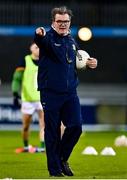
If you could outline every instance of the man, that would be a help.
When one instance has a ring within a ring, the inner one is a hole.
[[[40,49],[40,55],[38,77],[38,89],[40,90],[41,98],[41,102],[44,109],[45,131],[45,138],[48,168],[50,176],[60,177],[65,175],[70,176],[74,175],[70,167],[69,168],[68,160],[72,151],[80,136],[82,131],[81,124],[81,111],[79,101],[76,90],[78,84],[78,80],[76,70],[76,52],[77,46],[74,40],[71,36],[69,28],[70,28],[72,12],[65,7],[60,7],[52,9],[52,27],[47,33],[44,28],[40,27],[36,29],[35,36],[34,40]],[[97,62],[95,58],[91,58],[87,62],[87,66],[91,68],[96,68]],[[61,140],[60,136],[60,128],[61,120],[66,127]]]
[[[19,64],[16,69],[13,76],[12,85],[12,90],[14,98],[14,105],[18,107],[20,106],[19,99],[19,93],[21,89],[21,97],[22,103],[21,107],[22,115],[22,122],[23,124],[22,135],[24,146],[24,148],[20,148],[16,150],[17,153],[24,152],[28,152],[29,150],[29,129],[31,122],[33,113],[36,111],[37,111],[39,117],[40,133],[40,139],[41,147],[36,149],[31,149],[32,151],[35,150],[41,152],[42,152],[45,150],[44,143],[44,114],[42,106],[40,102],[40,94],[37,90],[37,79],[38,65],[39,53],[39,49],[35,43],[33,42],[30,46],[30,48],[31,54],[27,55]]]

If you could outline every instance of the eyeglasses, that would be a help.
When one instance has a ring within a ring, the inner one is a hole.
[[[66,21],[58,20],[54,22],[57,22],[59,25],[64,24],[69,24],[70,22],[70,20],[64,20]]]

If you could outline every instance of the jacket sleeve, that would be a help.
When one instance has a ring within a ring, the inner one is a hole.
[[[34,40],[34,41],[39,48],[43,48],[43,47],[47,46],[47,42],[48,42],[46,34],[45,36],[41,36],[37,34],[36,33],[35,31]]]
[[[19,93],[21,86],[23,75],[24,70],[23,69],[21,70],[15,70],[14,74],[13,75],[12,84],[11,85],[12,93]]]
[[[34,41],[39,48],[40,48],[41,44],[41,36],[37,34],[36,33],[35,31],[34,40]]]

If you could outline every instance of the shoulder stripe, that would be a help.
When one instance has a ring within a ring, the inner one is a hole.
[[[16,71],[22,71],[26,68],[24,67],[18,67],[17,66]]]

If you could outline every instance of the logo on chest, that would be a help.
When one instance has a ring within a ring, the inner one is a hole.
[[[56,47],[60,47],[61,45],[62,44],[55,43],[54,44]]]

